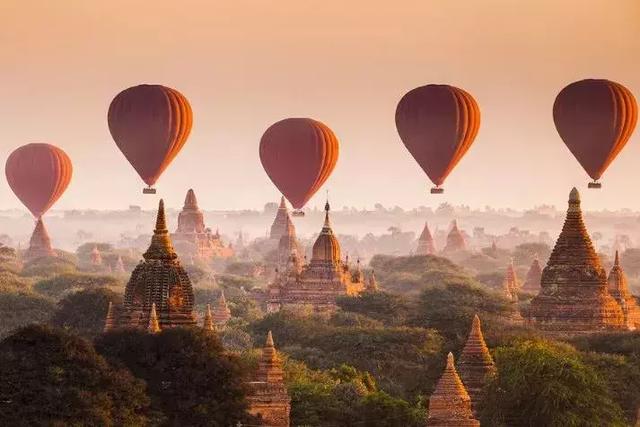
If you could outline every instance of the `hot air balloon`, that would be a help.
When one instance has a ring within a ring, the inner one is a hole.
[[[438,194],[443,192],[441,186],[446,178],[471,146],[478,132],[480,121],[480,110],[474,98],[464,90],[452,86],[431,84],[413,89],[403,96],[398,104],[395,117],[397,130],[405,146],[436,187],[431,189],[431,193]]]
[[[299,216],[303,215],[300,210],[306,203],[318,190],[329,177],[337,162],[339,151],[339,141],[329,127],[319,121],[308,118],[288,118],[272,124],[264,133],[260,142],[259,153],[262,164],[267,174],[282,194],[286,197],[296,210],[293,215]]]
[[[635,98],[629,90],[620,84],[612,81],[600,79],[588,79],[575,82],[565,87],[556,97],[553,108],[553,117],[557,131],[568,148],[592,179],[588,186],[590,188],[600,188],[602,184],[597,181],[629,140],[637,121],[637,106]]]
[[[59,199],[66,189],[72,177],[72,167],[71,160],[63,150],[50,144],[40,143],[32,143],[20,147],[13,151],[6,161],[5,170],[6,177],[10,187],[23,204],[27,207],[37,220]]]
[[[192,125],[192,111],[189,103],[183,95],[174,89],[159,85],[139,85],[120,92],[111,102],[108,113],[108,123],[110,132],[118,147],[148,187],[142,191],[146,194],[154,194],[156,190],[152,186],[185,144]]]

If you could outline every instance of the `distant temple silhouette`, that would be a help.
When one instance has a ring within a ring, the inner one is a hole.
[[[31,261],[39,258],[48,257],[55,257],[56,255],[52,247],[50,238],[42,219],[38,218],[33,232],[31,237],[29,246],[24,255],[25,262]]]

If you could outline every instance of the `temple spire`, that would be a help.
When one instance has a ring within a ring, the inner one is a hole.
[[[211,308],[210,304],[207,304],[203,324],[203,329],[207,331],[215,331],[216,329],[213,319]]]
[[[435,243],[432,235],[429,229],[427,221],[425,222],[424,227],[420,236],[418,240],[418,246],[416,250],[416,255],[432,255],[436,253]]]
[[[223,327],[231,318],[231,313],[226,301],[223,289],[221,292],[213,311],[212,315],[214,323],[218,326]]]
[[[51,241],[49,235],[42,219],[38,217],[34,230],[30,239],[29,247],[25,254],[25,258],[27,261],[43,257],[54,257],[55,253],[52,248]]]
[[[369,292],[377,292],[379,289],[379,287],[376,279],[374,270],[371,270],[368,280],[366,283],[366,290]]]
[[[195,193],[193,189],[189,189],[186,195],[183,208],[185,210],[199,210],[199,208],[197,200]]]
[[[535,254],[534,258],[530,267],[527,273],[523,287],[524,290],[533,291],[539,291],[541,282],[542,274],[542,268],[539,261],[538,254]]]
[[[160,332],[160,327],[156,311],[156,307],[155,303],[152,303],[152,304],[149,317],[148,327],[147,328],[148,332],[154,334]]]
[[[142,255],[146,259],[176,259],[177,255],[175,252],[170,239],[166,223],[164,204],[163,200],[160,198],[158,211],[156,220],[156,224],[150,245],[146,252]]]
[[[617,250],[615,253],[614,264],[608,276],[608,289],[610,294],[619,304],[623,312],[625,324],[627,329],[634,330],[640,328],[640,309],[633,295],[630,293],[626,276],[620,264],[619,254]]]

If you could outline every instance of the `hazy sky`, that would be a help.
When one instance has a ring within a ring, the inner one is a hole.
[[[587,77],[606,78],[622,83],[640,98],[640,0],[514,0],[324,1],[68,0],[0,0],[0,157],[3,163],[12,149],[29,142],[50,142],[63,148],[71,157],[75,168],[73,182],[55,208],[118,208],[133,204],[154,205],[156,198],[141,195],[142,182],[113,143],[107,128],[106,112],[111,99],[122,89],[142,83],[159,83],[176,88],[190,100],[194,113],[194,126],[188,143],[156,185],[170,207],[180,205],[189,186],[194,188],[203,208],[256,208],[280,196],[259,164],[258,145],[262,133],[271,123],[289,116],[318,118],[332,128],[340,140],[341,152],[335,171],[327,183],[334,206],[372,207],[375,202],[406,207],[443,203],[522,208],[545,203],[563,206],[572,185],[580,186],[588,209],[640,207],[640,129],[604,175],[602,191],[586,191],[587,176],[554,131],[551,110],[556,93],[570,82]],[[446,182],[444,196],[429,195],[431,184],[401,143],[394,126],[394,108],[404,92],[427,83],[449,83],[468,90],[477,100],[482,112],[482,125],[474,145]],[[3,179],[0,192],[1,208],[20,205]],[[320,193],[309,204],[318,205],[323,197]]]

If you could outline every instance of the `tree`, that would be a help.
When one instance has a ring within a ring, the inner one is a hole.
[[[92,288],[121,286],[122,284],[120,280],[114,276],[100,275],[84,273],[67,273],[39,281],[34,286],[34,290],[44,295],[54,298],[59,298],[71,292],[84,289]]]
[[[337,304],[342,310],[355,313],[361,314],[380,321],[387,325],[402,325],[407,316],[409,309],[409,302],[406,297],[401,296],[384,292],[376,292],[374,293],[364,293],[358,296],[345,296],[337,298]]]
[[[544,264],[550,255],[552,249],[547,244],[531,242],[532,243],[524,243],[516,246],[513,253],[514,263],[517,265],[530,265],[536,255],[539,257],[540,261]]]
[[[12,273],[8,271],[0,271],[0,292],[11,292],[28,291],[30,288],[30,284],[27,280]]]
[[[238,358],[226,353],[216,335],[198,328],[174,328],[164,330],[158,334],[149,334],[144,331],[135,330],[115,331],[99,337],[96,341],[96,349],[112,363],[127,367],[135,376],[146,381],[153,409],[164,416],[167,425],[227,426],[247,421],[244,383],[245,379]]]
[[[109,304],[111,301],[117,308],[123,301],[122,295],[106,288],[89,288],[68,295],[58,302],[57,309],[51,320],[51,325],[62,328],[89,339],[92,339],[103,332],[106,316]]]
[[[584,363],[577,351],[567,345],[553,344],[551,342],[530,340],[517,343],[509,347],[498,347],[495,352],[495,359],[499,374],[487,385],[487,394],[482,406],[482,422],[487,425],[540,426],[621,426],[625,425],[621,409],[613,400],[604,380],[598,375],[596,370]]]
[[[76,271],[76,266],[72,261],[59,257],[43,257],[27,262],[24,266],[20,274],[25,277],[49,277],[62,274],[72,273]]]
[[[3,425],[146,425],[146,413],[149,402],[144,390],[144,384],[125,370],[112,368],[102,357],[97,354],[89,342],[65,332],[42,326],[31,325],[18,331],[0,343],[0,416]]]
[[[20,327],[33,323],[41,323],[49,320],[55,309],[55,303],[51,299],[29,292],[22,291],[18,292],[0,292],[0,332],[1,337]]]

